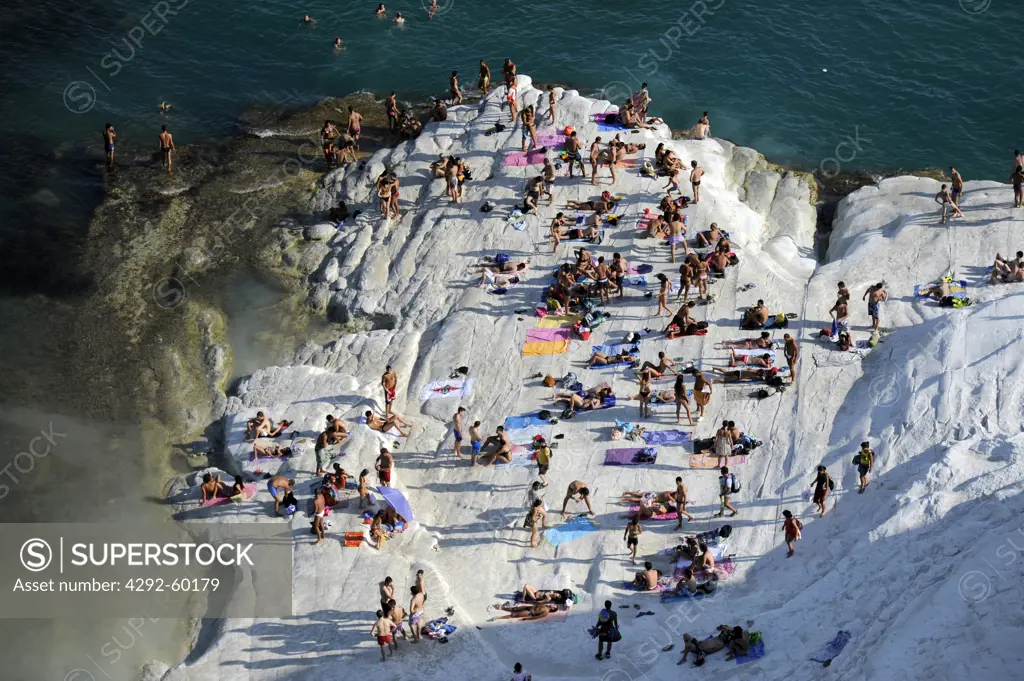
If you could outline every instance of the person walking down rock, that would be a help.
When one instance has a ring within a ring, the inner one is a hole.
[[[595,628],[598,639],[598,651],[595,657],[599,660],[611,658],[612,643],[621,640],[621,635],[618,628],[617,613],[613,610],[611,601],[605,601],[604,608],[600,611],[597,624]]]

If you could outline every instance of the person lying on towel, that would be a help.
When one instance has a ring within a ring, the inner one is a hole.
[[[639,590],[651,591],[656,589],[658,585],[658,581],[661,575],[660,571],[653,568],[653,564],[649,561],[644,563],[644,570],[635,574],[633,583]]]
[[[609,365],[627,362],[631,363],[636,362],[638,358],[635,354],[631,354],[625,350],[623,350],[614,355],[608,355],[595,351],[588,362],[588,367]]]
[[[759,356],[751,355],[736,355],[735,350],[730,350],[730,367],[751,366],[762,368],[771,368],[773,364],[772,354],[767,353]]]
[[[539,604],[525,604],[517,605],[506,602],[495,606],[496,609],[503,610],[511,614],[495,617],[494,620],[507,619],[522,619],[531,620],[540,619],[558,611],[558,605],[553,603]]]
[[[572,599],[573,595],[571,589],[551,590],[539,590],[532,587],[526,583],[521,590],[522,596],[522,600],[526,603],[553,603],[557,605],[565,605]]]
[[[759,338],[752,338],[720,341],[722,345],[729,348],[750,349],[769,349],[773,347],[773,341],[769,332],[762,331]]]
[[[778,374],[779,368],[764,368],[748,369],[744,368],[734,369],[722,369],[717,367],[712,370],[717,373],[721,374],[721,377],[713,380],[717,383],[732,383],[753,380],[761,380],[768,382]]]

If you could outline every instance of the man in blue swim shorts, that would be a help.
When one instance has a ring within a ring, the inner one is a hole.
[[[868,303],[868,313],[872,320],[872,332],[878,332],[880,323],[880,304],[887,299],[887,293],[884,288],[884,282],[879,282],[869,287],[862,298],[862,300],[866,298]]]
[[[475,421],[470,429],[470,434],[472,450],[471,461],[471,466],[475,466],[477,457],[480,455],[484,439],[480,431],[481,421]]]
[[[280,515],[279,506],[284,499],[288,492],[292,492],[292,487],[295,483],[295,479],[288,479],[282,476],[276,476],[267,481],[267,487],[275,502],[274,509],[275,515]]]
[[[463,415],[466,411],[465,407],[460,406],[453,417],[454,448],[454,452],[456,456],[461,458],[461,444],[463,440],[463,425],[462,421]]]
[[[103,135],[107,164],[108,168],[113,167],[116,135],[114,128],[111,123],[107,123],[104,130]]]

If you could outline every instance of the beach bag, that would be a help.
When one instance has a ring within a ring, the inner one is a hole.
[[[829,475],[828,480],[828,487],[829,491],[833,491],[835,488],[835,481]]]
[[[556,384],[556,380],[553,376],[549,375],[544,377],[543,382],[544,386],[550,388],[554,388]]]
[[[570,407],[566,407],[561,413],[560,417],[562,420],[566,420],[571,419],[574,415]]]
[[[510,256],[505,253],[500,252],[495,255],[494,260],[495,264],[502,267],[510,261]]]
[[[788,319],[784,313],[778,313],[775,317],[775,328],[788,328]]]
[[[756,631],[752,632],[749,632],[748,640],[750,645],[754,646],[761,642],[762,639],[761,632]]]
[[[565,375],[560,381],[560,387],[564,390],[572,390],[574,385],[580,382],[576,374],[571,372]]]

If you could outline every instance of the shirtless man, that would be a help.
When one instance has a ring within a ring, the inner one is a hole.
[[[603,256],[598,258],[598,264],[596,267],[596,284],[601,302],[604,303],[609,303],[610,277],[610,271],[608,266],[605,262]]]
[[[794,385],[796,381],[796,368],[799,355],[799,349],[794,338],[788,333],[784,335],[784,354],[787,361],[790,373],[790,384]]]
[[[383,389],[385,397],[385,416],[387,417],[391,415],[392,404],[396,396],[397,382],[397,375],[390,365],[387,365],[384,373],[381,378],[381,385]]]
[[[606,355],[599,352],[594,352],[588,362],[588,367],[601,366],[605,366],[611,364],[617,364],[625,362],[636,362],[637,356],[624,350],[615,355]]]
[[[503,65],[503,74],[506,87],[514,88],[516,85],[516,66],[510,59],[506,58]]]
[[[770,368],[773,364],[772,355],[768,353],[759,356],[743,355],[737,355],[735,350],[730,350],[730,367],[751,366],[766,368]]]
[[[349,437],[349,430],[343,421],[334,417],[333,415],[327,415],[326,419],[327,425],[324,432],[327,434],[327,439],[330,444],[339,444]]]
[[[537,140],[535,122],[535,115],[533,105],[529,105],[522,110],[520,117],[522,125],[521,136],[521,149],[524,153],[527,149],[527,143],[528,139],[532,144],[532,148],[537,148],[538,144]]]
[[[768,311],[763,300],[759,299],[754,307],[749,308],[745,311],[742,326],[744,328],[763,328],[768,319]]]
[[[881,303],[887,300],[887,291],[883,288],[883,283],[879,282],[868,288],[862,297],[862,301],[867,298],[868,308],[868,313],[872,320],[872,329],[873,333],[877,333],[880,325],[880,307]]]
[[[613,274],[613,279],[616,286],[619,298],[624,298],[624,286],[628,273],[629,267],[627,261],[618,253],[614,253],[612,262],[610,268]]]
[[[201,504],[214,499],[218,496],[225,497],[229,497],[229,489],[225,483],[221,482],[220,473],[214,476],[207,472],[203,477],[203,482],[201,486]]]
[[[329,434],[328,430],[324,430],[318,436],[314,445],[314,449],[316,464],[316,469],[315,476],[319,477],[324,475],[326,471],[326,467],[330,459],[330,455],[326,452],[329,445]]]
[[[567,154],[566,159],[569,165],[569,177],[572,178],[574,166],[578,165],[580,170],[581,176],[585,178],[585,166],[584,166],[581,153],[582,143],[577,136],[575,129],[566,140],[564,147]]]
[[[406,613],[405,609],[395,601],[392,597],[388,602],[388,618],[394,623],[395,627],[393,635],[395,639],[395,647],[397,650],[397,635],[401,632],[403,640],[408,639],[404,626]]]
[[[514,85],[510,86],[506,85],[506,94],[505,99],[510,111],[510,119],[513,125],[514,125],[517,115],[518,108],[517,89]]]
[[[601,137],[597,137],[590,147],[589,159],[591,164],[592,171],[591,184],[596,186],[597,182],[597,171],[600,163],[601,143]]]
[[[381,661],[385,663],[385,647],[388,646],[389,654],[393,656],[395,648],[395,644],[392,635],[396,628],[394,622],[379,609],[376,613],[378,618],[371,630],[371,635],[374,636],[380,648],[381,657]]]
[[[683,482],[682,477],[677,477],[675,481],[676,482],[675,499],[677,509],[678,521],[677,525],[675,529],[681,529],[684,515],[690,521],[694,521],[694,516],[686,511],[687,497],[687,490]]]
[[[553,194],[552,192],[556,177],[556,170],[550,158],[545,157],[542,170],[543,189],[549,201],[549,205],[553,205]]]
[[[268,481],[267,486],[268,490],[271,494],[274,501],[274,510],[275,516],[280,515],[279,508],[280,504],[288,493],[292,492],[292,487],[295,483],[295,479],[289,479],[282,476],[275,476]]]
[[[665,351],[659,351],[658,355],[659,361],[657,365],[646,360],[641,367],[637,370],[637,374],[649,372],[653,372],[652,377],[659,378],[667,372],[677,375],[678,373],[674,368],[675,362],[667,357]]]
[[[484,445],[494,445],[495,448],[493,452],[485,455],[490,457],[490,461],[484,462],[482,455],[481,460],[481,465],[492,465],[500,460],[503,464],[511,462],[511,441],[503,426],[497,426],[495,435],[488,438]]]
[[[361,122],[363,118],[362,114],[354,110],[353,106],[348,106],[348,120],[347,133],[352,136],[355,142],[355,150],[359,152],[359,143],[361,131]]]
[[[952,165],[950,168],[951,182],[951,198],[954,205],[959,209],[959,201],[962,195],[963,189],[963,180],[960,174]]]
[[[570,483],[563,501],[563,506],[561,512],[563,519],[566,517],[566,508],[569,501],[572,500],[576,502],[583,501],[587,506],[589,515],[594,515],[590,500],[590,491],[586,482],[576,480]]]
[[[845,298],[839,298],[836,303],[829,311],[830,315],[835,319],[837,326],[837,333],[849,332],[848,306]]]
[[[749,338],[743,339],[721,341],[720,345],[724,348],[757,349],[773,349],[774,343],[769,332],[763,331],[758,338],[754,339]]]
[[[367,426],[374,430],[384,433],[388,432],[393,428],[398,431],[401,436],[408,437],[408,432],[403,430],[401,426],[408,428],[410,424],[406,422],[398,415],[393,413],[383,420],[371,411],[368,411],[364,414]]]
[[[674,264],[676,261],[676,246],[681,243],[686,253],[691,252],[683,235],[684,224],[677,212],[672,214],[673,219],[668,224],[669,232],[668,241],[670,245],[670,262]]]
[[[470,429],[471,451],[471,467],[476,465],[477,459],[481,452],[484,440],[480,430],[481,422],[479,421],[475,421]]]
[[[386,448],[381,448],[380,453],[375,462],[375,466],[380,484],[390,488],[392,470],[394,463],[393,457]]]
[[[647,118],[648,107],[651,100],[648,90],[648,84],[645,82],[641,84],[641,89],[632,94],[631,101],[637,112],[638,117],[642,120]]]
[[[167,129],[166,125],[163,125],[158,138],[162,161],[162,166],[166,168],[167,172],[170,173],[172,165],[172,153],[176,150],[172,134]]]
[[[449,85],[450,93],[450,97],[453,105],[462,104],[462,94],[458,82],[458,71],[452,71],[451,73]]]
[[[398,113],[396,97],[396,92],[394,90],[386,99],[384,105],[386,115],[388,120],[389,130],[392,132],[397,132],[399,127],[398,120]]]
[[[549,114],[551,125],[556,125],[556,105],[557,97],[553,85],[549,84],[547,87],[549,111]]]
[[[648,561],[644,563],[644,571],[636,573],[633,582],[639,587],[646,591],[651,591],[657,588],[658,582],[660,575],[651,562]]]
[[[461,444],[463,440],[463,415],[466,411],[465,407],[459,406],[453,417],[454,454],[461,459]]]
[[[708,247],[713,243],[719,240],[723,237],[723,233],[718,227],[716,223],[710,223],[709,230],[698,232],[696,238],[698,248]]]
[[[705,173],[703,166],[700,166],[696,160],[692,160],[691,163],[690,182],[694,197],[693,199],[693,203],[699,203],[700,199],[700,189],[701,179]]]
[[[485,94],[488,92],[490,83],[491,75],[490,70],[484,59],[481,58],[478,79],[478,88]]]
[[[412,594],[409,611],[410,611],[410,628],[413,638],[413,643],[419,643],[421,636],[421,629],[424,612],[425,600],[425,594],[421,592],[419,587],[413,586],[410,590]]]
[[[940,221],[940,225],[951,218],[947,218],[947,212],[951,207],[952,211],[951,217],[963,217],[962,213],[954,201],[946,184],[942,184],[940,190],[935,197],[935,201],[942,206]]]
[[[326,487],[321,487],[319,491],[314,498],[314,517],[312,525],[317,538],[313,545],[318,545],[323,543],[325,532],[324,522],[326,507],[326,501],[328,493]]]
[[[116,135],[113,125],[109,123],[107,123],[102,134],[103,136],[106,159],[108,168],[112,168],[114,164],[114,158]]]

